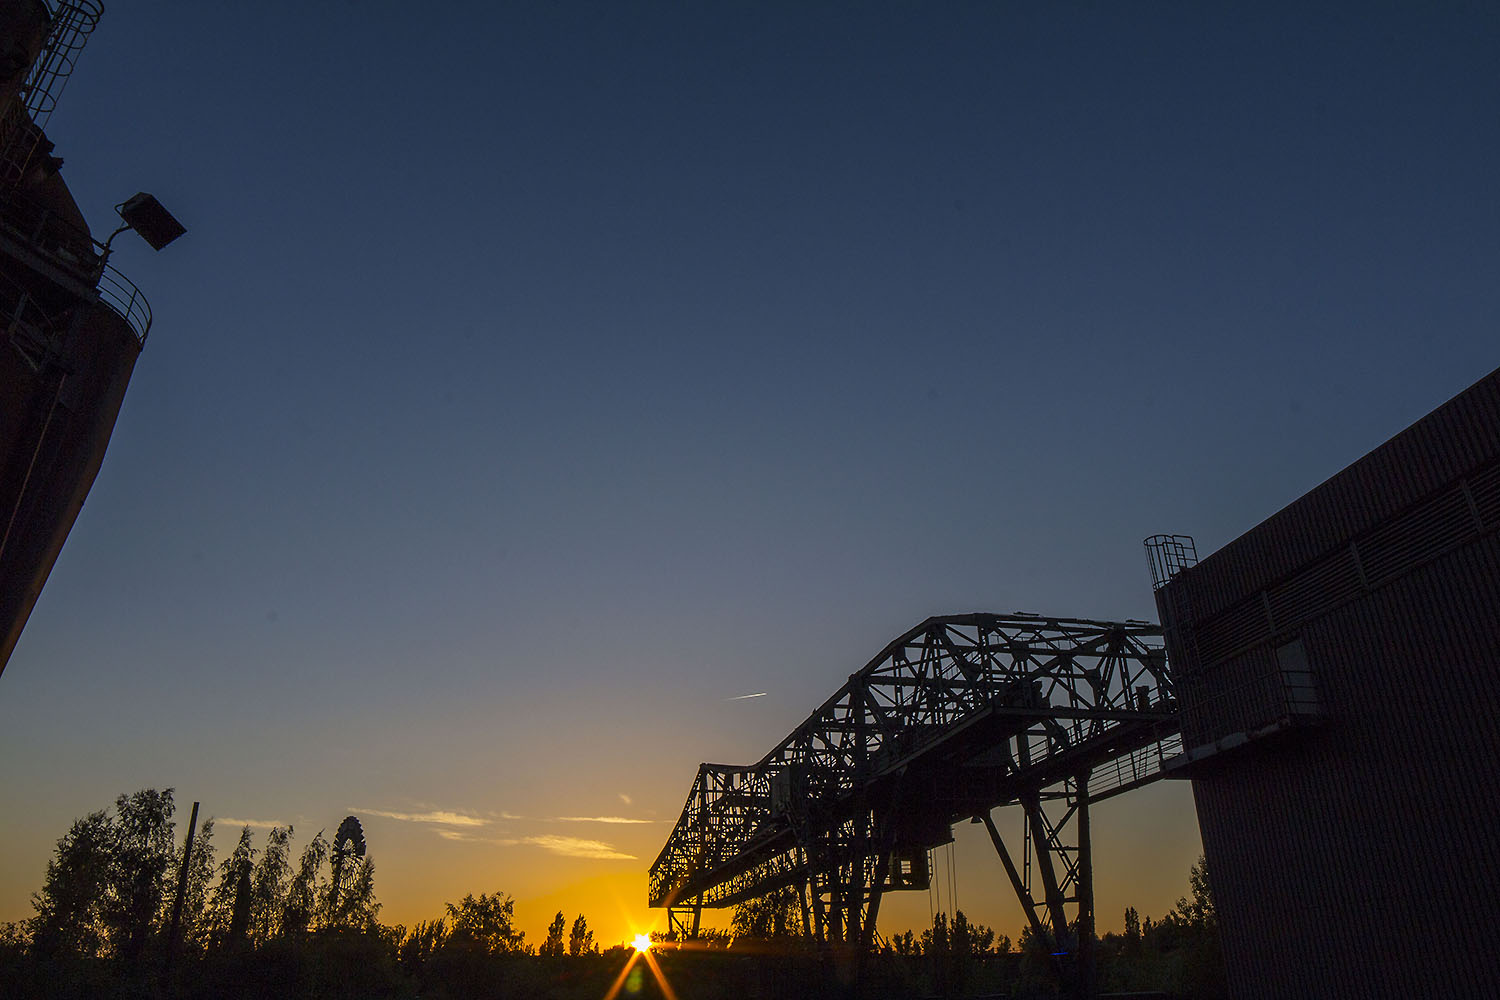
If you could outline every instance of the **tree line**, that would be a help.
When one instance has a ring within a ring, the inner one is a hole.
[[[138,960],[149,947],[196,953],[232,947],[257,947],[275,938],[324,930],[366,931],[378,927],[372,858],[359,858],[339,872],[331,863],[332,851],[323,830],[313,836],[294,865],[290,854],[291,825],[271,827],[261,848],[255,848],[250,827],[245,825],[226,857],[215,863],[215,820],[205,819],[189,846],[174,843],[174,791],[149,789],[118,797],[113,811],[101,810],[74,821],[49,860],[41,889],[31,897],[36,916],[8,932],[8,938],[23,937],[36,956]],[[165,940],[181,882],[176,941]]]
[[[38,890],[32,895],[33,917],[0,926],[0,978],[6,997],[81,997],[126,992],[152,996],[408,996],[484,996],[495,962],[516,958],[585,960],[603,955],[582,913],[570,922],[558,911],[541,943],[532,945],[515,925],[514,900],[502,892],[471,894],[446,905],[443,916],[408,927],[380,923],[372,857],[343,857],[322,829],[296,855],[292,850],[293,825],[271,826],[260,843],[246,824],[225,856],[217,857],[215,820],[209,818],[180,844],[174,835],[176,804],[171,788],[119,795],[112,809],[99,810],[76,820],[57,843]]]
[[[598,1000],[629,957],[624,945],[601,949],[582,913],[570,921],[558,911],[541,942],[533,945],[515,925],[514,900],[503,892],[467,894],[437,918],[408,927],[380,923],[373,859],[340,855],[321,829],[293,859],[291,825],[271,827],[259,845],[246,825],[223,858],[216,857],[214,820],[208,818],[187,844],[174,839],[174,792],[149,789],[118,797],[113,808],[84,815],[60,838],[33,900],[33,918],[0,926],[0,979],[9,998],[127,995],[150,997],[466,997],[539,996]],[[784,889],[737,906],[726,931],[706,930],[690,944],[657,935],[662,969],[693,984],[698,996],[836,996],[849,985],[847,974],[831,966],[807,935],[796,890]],[[967,995],[1054,996],[1069,986],[1052,942],[1025,929],[1017,942],[956,912],[935,914],[932,927],[882,940],[872,968],[881,995],[958,997]],[[1215,997],[1224,994],[1217,922],[1206,866],[1201,858],[1188,877],[1191,894],[1159,921],[1125,910],[1124,932],[1095,939],[1101,989],[1162,990],[1178,996]],[[726,950],[743,957],[732,964],[712,957]],[[643,995],[665,995],[646,981]]]
[[[1077,926],[1072,928],[1073,941],[1062,944],[1025,926],[1016,941],[981,924],[972,923],[962,911],[934,913],[932,925],[917,934],[910,930],[878,941],[879,955],[874,971],[875,995],[938,997],[991,996],[1028,997],[1072,996],[1077,986]],[[1219,939],[1218,918],[1206,861],[1201,855],[1189,872],[1189,893],[1161,918],[1142,917],[1133,906],[1123,912],[1124,933],[1111,932],[1094,938],[1094,985],[1101,991],[1217,1000],[1228,993]],[[729,947],[739,938],[778,942],[786,949],[809,948],[797,890],[784,887],[735,907],[730,933],[709,932],[704,936],[711,946]]]

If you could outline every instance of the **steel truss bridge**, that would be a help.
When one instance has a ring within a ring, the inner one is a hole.
[[[1162,761],[1181,752],[1180,730],[1160,629],[1157,625],[981,613],[929,618],[894,640],[758,763],[742,766],[702,763],[677,824],[649,872],[649,905],[668,908],[670,930],[688,937],[697,933],[703,907],[725,907],[786,890],[796,891],[806,932],[824,944],[872,948],[883,893],[929,888],[929,850],[952,841],[952,824],[970,819],[984,823],[1034,932],[1070,951],[1089,948],[1093,930],[1089,805],[1160,778]],[[1020,861],[998,832],[990,811],[1019,804],[1026,818]]]

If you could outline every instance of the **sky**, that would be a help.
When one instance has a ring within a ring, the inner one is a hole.
[[[0,684],[0,921],[27,918],[52,848],[72,820],[141,787],[168,787],[218,820],[221,855],[241,822],[294,824],[294,850],[353,811],[364,822],[385,922],[431,920],[466,893],[507,892],[531,941],[559,908],[584,915],[607,944],[665,918],[645,907],[646,871],[678,816],[699,762],[755,762],[893,637],[930,614],[1016,610],[1085,618],[1156,618],[1141,538],[1185,532],[1211,553],[1495,368],[1500,295],[1500,9],[1490,4],[604,3],[178,2],[111,3],[49,125],[68,183],[99,236],[112,229],[114,203],[152,191],[189,229],[160,255],[122,236],[112,262],[144,288],[156,316],[98,478]],[[1098,927],[1118,930],[1125,906],[1159,917],[1183,894],[1200,846],[1189,786],[1162,781],[1094,809]],[[963,825],[938,871],[970,918],[1016,937],[1024,919],[981,828]],[[909,892],[882,904],[881,930],[918,929],[954,901]]]

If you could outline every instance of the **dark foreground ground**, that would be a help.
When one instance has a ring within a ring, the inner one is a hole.
[[[367,936],[322,935],[297,941],[276,940],[257,950],[180,959],[168,973],[163,971],[162,955],[147,956],[133,965],[106,959],[49,960],[15,952],[0,958],[0,1000],[66,1000],[102,997],[141,998],[145,1000],[418,1000],[515,1000],[752,1000],[790,998],[1058,997],[1074,995],[1064,969],[1020,954],[975,956],[964,962],[940,964],[925,956],[876,955],[862,971],[850,959],[824,958],[801,949],[758,946],[703,950],[667,946],[645,958],[617,948],[601,955],[547,958],[446,950],[417,963],[400,961],[390,948]],[[1157,996],[1215,998],[1223,992],[1214,982],[1200,983],[1178,955],[1141,967],[1123,968],[1118,960],[1101,964],[1098,983],[1102,991],[1139,991]]]

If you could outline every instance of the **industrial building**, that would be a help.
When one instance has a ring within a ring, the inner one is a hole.
[[[5,343],[0,346],[0,671],[5,666],[100,467],[129,380],[151,325],[150,309],[136,287],[109,264],[109,241],[98,243],[68,189],[43,128],[103,7],[97,0],[22,1],[0,5],[0,323],[4,324]],[[183,233],[183,229],[150,195],[139,194],[118,206],[122,223],[114,235],[132,228],[157,249]]]
[[[1184,753],[1164,766],[1191,781],[1221,928],[1231,992],[1236,997],[1348,998],[1494,995],[1500,982],[1500,952],[1492,937],[1500,917],[1495,858],[1500,857],[1500,435],[1500,376],[1497,371],[1250,531],[1199,561],[1189,538],[1163,535],[1147,541],[1180,715]]]

